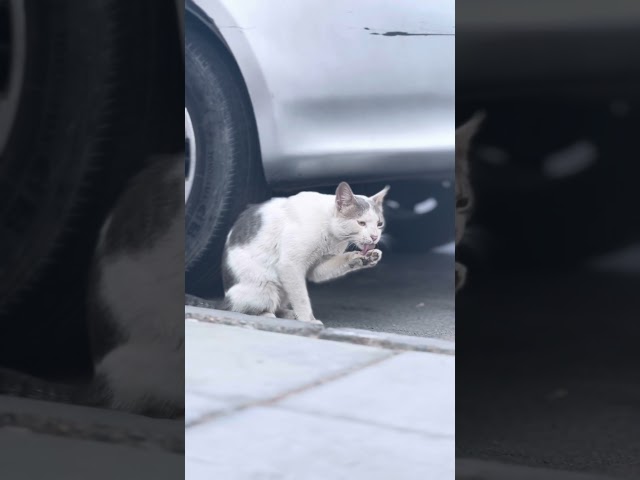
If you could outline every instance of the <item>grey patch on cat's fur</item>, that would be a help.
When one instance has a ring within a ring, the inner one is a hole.
[[[369,210],[370,206],[370,201],[357,197],[355,197],[355,201],[354,208],[355,212],[354,214],[359,217],[363,215]]]
[[[351,219],[356,219],[360,217],[366,213],[371,207],[369,201],[365,199],[354,196],[354,202],[349,206],[342,210],[341,214],[346,218]]]
[[[256,237],[262,225],[262,219],[259,210],[259,205],[251,205],[240,214],[233,227],[227,242],[229,246],[235,246],[248,244]]]
[[[228,263],[228,252],[226,247],[223,252],[222,261],[222,272],[223,286],[225,293],[233,286],[237,283],[237,279],[235,275],[231,269]]]
[[[102,254],[106,256],[117,253],[146,250],[150,249],[169,229],[173,220],[180,214],[184,215],[184,202],[175,195],[184,188],[182,180],[175,178],[158,181],[158,177],[162,178],[175,162],[175,158],[169,157],[157,161],[136,176],[120,198],[118,206],[114,211],[105,234]],[[155,185],[153,189],[148,188],[149,183]]]
[[[382,206],[377,203],[373,200],[367,199],[367,203],[371,206],[370,207],[374,209],[375,213],[379,216],[381,221],[383,218],[383,210]]]

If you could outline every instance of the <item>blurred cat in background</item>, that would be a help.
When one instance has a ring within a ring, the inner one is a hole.
[[[471,143],[485,117],[484,112],[477,112],[468,120],[462,125],[456,129],[455,168],[456,219],[455,228],[455,242],[457,247],[465,232],[466,226],[473,210],[474,202],[474,197],[470,179],[470,172],[469,151]],[[455,288],[456,292],[463,288],[466,282],[467,272],[467,267],[456,260],[455,267]]]
[[[154,157],[140,173],[132,178],[102,226],[89,278],[88,322],[94,366],[92,379],[86,383],[66,384],[51,382],[6,368],[0,368],[0,394],[66,403],[108,408],[162,418],[178,418],[184,416],[184,329],[183,310],[184,274],[184,153]]]

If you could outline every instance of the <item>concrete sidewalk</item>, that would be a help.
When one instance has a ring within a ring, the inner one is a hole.
[[[319,332],[291,332],[286,329],[306,326],[300,322],[289,323],[271,319],[229,319],[213,312],[208,322],[191,318],[186,324],[186,478],[195,480],[217,478],[232,480],[258,479],[325,480],[373,480],[454,479],[455,357],[450,353],[433,353],[398,336],[389,344],[378,339],[361,342],[357,331],[329,340]],[[439,343],[440,350],[454,352],[453,344]],[[264,321],[271,321],[275,331],[267,331]]]

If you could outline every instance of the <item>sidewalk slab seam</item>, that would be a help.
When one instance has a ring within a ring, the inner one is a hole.
[[[385,361],[397,355],[395,352],[390,352],[388,355],[375,358],[366,363],[352,366],[340,371],[329,374],[314,381],[285,391],[275,396],[250,401],[203,415],[191,420],[185,420],[185,429],[200,425],[224,416],[226,416],[256,407],[260,407],[272,405],[284,400],[294,395],[305,392],[340,379],[344,378]],[[194,393],[201,397],[210,397],[206,393],[195,391],[189,389],[190,393]],[[216,395],[211,395],[212,400],[217,400]]]
[[[319,418],[323,418],[357,424],[370,426],[386,430],[415,435],[422,436],[435,440],[454,440],[456,435],[429,432],[421,430],[395,426],[395,425],[367,420],[345,415],[338,415],[318,410],[312,410],[276,403],[268,406],[272,408],[284,411],[307,415]]]
[[[378,422],[383,419],[385,424],[400,428],[417,429],[434,434],[454,436],[455,414],[452,407],[455,403],[455,357],[416,352],[403,352],[386,361],[325,385],[319,386],[311,392],[304,392],[286,399],[281,402],[284,407],[322,412],[328,415],[348,416],[363,421]]]

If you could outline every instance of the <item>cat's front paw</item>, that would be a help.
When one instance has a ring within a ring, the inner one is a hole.
[[[371,267],[375,266],[379,262],[382,257],[382,253],[379,249],[375,249],[368,252],[362,256],[363,260],[363,266],[367,267]]]
[[[351,252],[351,260],[349,261],[349,265],[352,269],[356,269],[375,266],[380,260],[382,256],[382,252],[377,249],[372,250],[364,254],[361,252]]]

